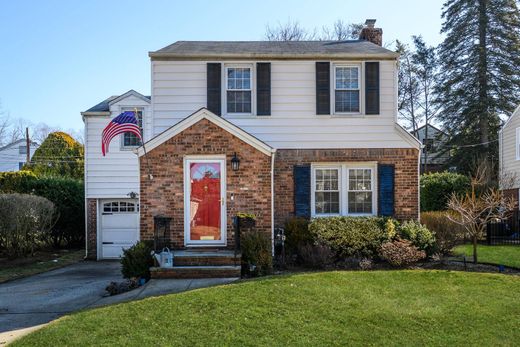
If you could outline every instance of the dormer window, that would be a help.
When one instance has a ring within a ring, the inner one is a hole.
[[[226,113],[231,114],[252,114],[252,69],[249,67],[226,67]]]
[[[123,149],[129,149],[138,147],[142,144],[140,140],[135,134],[127,132],[123,134],[122,145]],[[138,123],[139,126],[141,130],[141,135],[143,132],[143,109],[141,108],[142,109],[137,109],[136,116]],[[136,109],[134,108],[123,108],[122,111],[134,111],[135,113]]]
[[[359,66],[335,66],[334,82],[335,90],[334,96],[335,102],[335,113],[360,113],[360,70]]]

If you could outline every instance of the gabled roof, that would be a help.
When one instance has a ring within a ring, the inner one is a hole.
[[[92,107],[85,111],[80,113],[83,115],[97,115],[109,112],[110,110],[110,105],[111,105],[129,96],[134,96],[143,100],[150,103],[151,99],[151,96],[145,96],[133,90],[130,90],[120,95],[111,96]]]
[[[149,52],[149,56],[154,60],[183,59],[246,59],[369,59],[396,59],[400,54],[368,41],[362,40],[347,40],[345,41],[178,41],[157,51]]]
[[[215,114],[205,108],[202,108],[177,123],[156,136],[137,149],[139,156],[143,156],[145,151],[150,151],[203,119],[206,119],[226,131],[265,154],[269,156],[276,151],[272,147],[230,122]]]
[[[0,151],[6,149],[15,145],[23,142],[24,144],[26,141],[26,139],[20,139],[13,142],[2,147],[0,147]],[[39,146],[39,144],[37,142],[31,141],[31,145],[35,146]]]
[[[428,127],[441,133],[445,135],[446,135],[446,132],[431,124],[428,124]],[[425,124],[416,129],[416,133],[417,133],[421,130],[427,125]],[[413,133],[413,131],[410,132]]]

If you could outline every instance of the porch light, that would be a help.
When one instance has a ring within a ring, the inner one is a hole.
[[[235,151],[233,158],[232,157],[231,162],[232,170],[234,171],[238,171],[239,169],[240,161],[237,156],[236,152]]]

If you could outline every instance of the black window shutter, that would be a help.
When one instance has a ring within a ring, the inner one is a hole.
[[[379,62],[366,62],[365,65],[365,114],[380,114],[380,83]]]
[[[207,63],[207,109],[217,115],[221,115],[221,63]]]
[[[316,62],[316,111],[318,115],[330,114],[330,62]]]
[[[395,193],[394,186],[394,175],[395,169],[394,165],[380,164],[378,166],[378,184],[379,188],[378,197],[378,211],[380,216],[394,216],[394,197]]]
[[[311,169],[310,165],[301,165],[299,166],[294,166],[293,170],[294,190],[294,212],[295,216],[304,217],[310,217],[311,213],[310,201],[311,197]]]
[[[257,63],[257,69],[256,73],[257,81],[257,115],[262,116],[267,116],[271,114],[271,63]]]

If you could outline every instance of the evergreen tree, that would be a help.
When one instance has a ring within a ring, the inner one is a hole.
[[[69,177],[79,179],[83,179],[84,167],[84,150],[83,146],[66,133],[62,132],[52,132],[45,140],[35,152],[31,159],[31,163],[23,168],[33,172],[38,175],[43,175]]]
[[[445,34],[445,41],[439,46],[440,78],[437,88],[439,106],[443,108],[439,116],[450,136],[446,149],[454,148],[451,162],[456,163],[459,171],[466,172],[471,168],[475,161],[483,161],[488,165],[496,165],[498,157],[498,145],[497,141],[501,115],[509,116],[520,100],[520,75],[517,69],[520,64],[520,17],[516,0],[447,0],[444,5],[442,14],[443,22],[441,33]],[[476,146],[467,145],[480,144]]]

